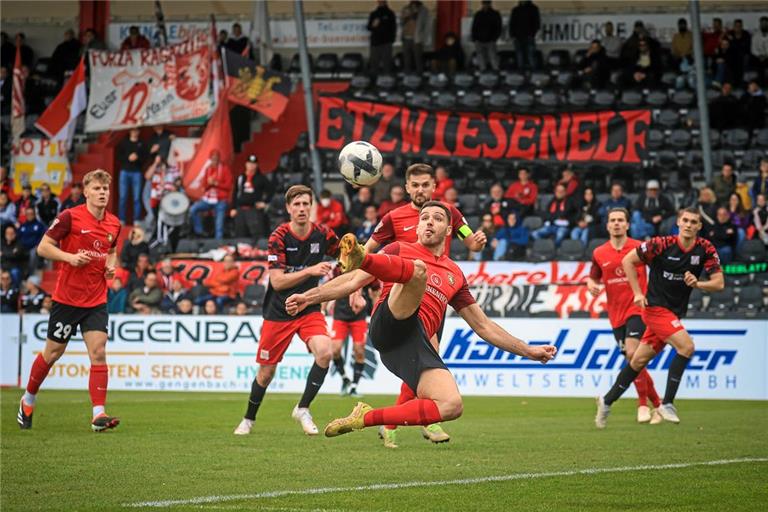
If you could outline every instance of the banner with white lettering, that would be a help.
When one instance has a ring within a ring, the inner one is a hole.
[[[157,34],[158,30],[156,21],[146,22],[134,21],[130,22],[113,22],[108,25],[106,43],[110,49],[119,49],[123,41],[128,37],[130,28],[134,26],[138,27],[140,34],[144,36],[155,45],[158,38]],[[173,21],[165,20],[166,33],[169,45],[180,43],[202,32],[208,34],[212,28],[209,20],[201,21]],[[229,20],[221,19],[217,18],[217,28],[231,33],[231,25],[236,22]],[[251,21],[237,21],[241,26],[244,34],[250,34]]]
[[[13,144],[11,149],[12,159],[13,191],[15,195],[20,195],[24,186],[30,185],[34,191],[43,184],[48,184],[54,194],[60,195],[71,182],[71,176],[67,144],[63,141],[52,141],[46,138],[20,138],[17,144]]]
[[[85,131],[94,132],[168,123],[192,119],[209,114],[211,106],[209,94],[210,64],[209,45],[210,33],[196,31],[193,36],[181,43],[160,48],[143,49],[120,52],[89,51],[90,73],[90,88]]]
[[[255,357],[262,317],[204,316],[133,316],[119,315],[110,317],[108,353],[111,389],[136,390],[248,391],[257,368]],[[455,377],[462,393],[467,395],[593,397],[608,390],[624,362],[607,320],[515,319],[499,319],[498,323],[513,334],[531,343],[552,344],[558,347],[558,357],[545,365],[503,352],[481,340],[461,319],[446,319],[440,350],[444,361]],[[680,398],[719,399],[768,399],[768,322],[757,320],[690,320],[684,322],[697,345],[680,387]],[[88,385],[89,361],[82,338],[78,335],[69,345],[66,353],[52,369],[45,388],[84,389]],[[295,338],[278,369],[269,391],[299,393],[303,391],[313,359],[302,342]],[[44,347],[48,316],[25,314],[23,331],[26,336],[22,351],[22,382],[26,382],[32,360]],[[380,365],[373,378],[361,382],[360,389],[363,394],[398,394],[400,381]],[[664,383],[673,354],[668,347],[648,366],[656,383]],[[338,393],[341,382],[337,375],[328,375],[321,393]]]

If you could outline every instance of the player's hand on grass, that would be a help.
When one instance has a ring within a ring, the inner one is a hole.
[[[530,359],[538,361],[545,364],[549,361],[554,358],[557,352],[557,347],[550,345],[538,345],[534,346],[529,346],[529,352],[527,356]]]
[[[328,262],[321,262],[308,268],[310,275],[320,277],[324,276],[332,270],[332,265]]]
[[[84,253],[80,252],[81,253],[76,253],[70,254],[67,261],[71,266],[78,267],[85,265],[91,261],[91,257]]]
[[[647,306],[647,300],[645,295],[641,293],[639,294],[635,294],[633,302],[637,307],[644,308]]]
[[[296,315],[307,307],[308,303],[305,294],[291,294],[286,300],[285,307],[288,314],[292,316]]]
[[[698,288],[698,278],[689,271],[686,271],[684,275],[684,281],[686,285],[692,288]]]
[[[603,290],[603,286],[600,285],[594,282],[588,282],[587,287],[588,285],[588,290],[591,295],[595,297],[599,296],[600,294]]]

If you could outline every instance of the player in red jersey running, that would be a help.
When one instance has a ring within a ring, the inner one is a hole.
[[[114,276],[116,261],[116,247],[121,225],[117,217],[106,211],[110,190],[111,177],[106,171],[96,170],[86,174],[83,181],[86,203],[61,212],[52,223],[37,248],[37,253],[44,258],[60,263],[48,325],[46,345],[33,362],[25,393],[20,401],[17,422],[23,430],[31,428],[36,396],[41,385],[53,365],[64,353],[71,337],[80,328],[90,359],[89,391],[93,408],[91,427],[96,432],[117,427],[120,419],[106,415],[105,406],[108,383],[108,369],[106,358],[108,316],[106,307],[107,299],[107,280]]]
[[[604,288],[598,283],[603,282],[606,293],[606,307],[615,338],[627,360],[631,360],[645,331],[645,326],[642,321],[640,308],[633,303],[634,296],[622,266],[622,261],[625,255],[640,246],[640,242],[628,237],[630,214],[625,208],[613,208],[608,212],[607,229],[611,239],[594,250],[590,275],[587,280],[588,290],[596,298]],[[657,410],[651,411],[647,404],[649,397],[656,409],[661,403],[648,370],[643,369],[634,382],[638,396],[637,422],[642,423],[660,424],[663,420]],[[637,264],[636,269],[640,286],[644,293],[647,288],[647,282],[645,265]]]
[[[305,390],[300,400],[293,410],[292,415],[307,435],[316,435],[318,431],[310,413],[309,407],[323,383],[332,357],[332,347],[325,318],[320,311],[320,307],[308,308],[296,319],[285,311],[285,300],[289,295],[302,292],[316,286],[321,278],[330,272],[331,264],[323,261],[325,255],[335,256],[338,251],[338,238],[330,228],[310,222],[310,215],[313,199],[311,188],[301,185],[294,185],[287,190],[285,197],[290,221],[277,227],[268,240],[269,283],[264,302],[264,318],[257,350],[258,373],[253,381],[245,415],[233,433],[237,435],[250,434],[257,412],[278,366],[295,335],[299,336],[316,359],[308,374]]]
[[[286,310],[294,315],[309,306],[345,296],[376,278],[381,279],[384,286],[371,319],[370,337],[385,366],[417,392],[415,397],[407,402],[390,407],[375,409],[360,401],[349,416],[332,421],[325,427],[325,436],[333,437],[370,426],[391,424],[398,425],[426,425],[458,418],[462,413],[463,407],[457,384],[430,340],[438,332],[449,303],[480,337],[495,346],[518,355],[546,363],[556,354],[556,347],[548,345],[531,346],[511,335],[487,317],[471,295],[465,277],[460,269],[445,253],[445,239],[451,235],[451,214],[449,208],[440,202],[430,201],[422,206],[417,231],[418,243],[392,243],[379,254],[367,254],[352,235],[344,235],[340,245],[340,264],[344,272],[360,268],[347,279],[335,279],[320,287],[289,297],[286,302]]]
[[[431,200],[436,188],[435,170],[430,166],[422,163],[410,165],[406,170],[406,190],[410,196],[411,202],[386,214],[379,223],[370,239],[365,243],[366,253],[374,253],[380,246],[395,242],[417,243],[416,227],[419,221],[419,211],[426,202]],[[452,234],[462,240],[468,249],[473,252],[481,252],[488,241],[483,231],[473,232],[462,213],[452,205],[447,205],[451,214]],[[423,437],[435,443],[449,442],[450,437],[438,423],[421,428]],[[386,447],[396,447],[396,425],[388,425],[379,430]],[[404,403],[414,398],[414,392],[404,382],[396,403]],[[445,239],[445,254],[450,255],[451,236]],[[437,350],[440,331],[438,331],[432,342]]]
[[[654,237],[623,257],[622,265],[634,294],[634,304],[642,309],[642,319],[646,326],[646,331],[629,364],[622,369],[612,387],[606,395],[597,399],[597,412],[595,420],[597,428],[605,428],[611,404],[617,400],[652,359],[663,350],[665,344],[671,345],[677,352],[669,367],[664,399],[658,410],[664,420],[676,423],[681,422],[673,402],[686,367],[695,350],[693,340],[682,324],[681,318],[685,316],[691,291],[695,288],[708,292],[715,292],[724,289],[724,280],[717,251],[710,242],[697,236],[702,225],[700,212],[693,207],[680,210],[676,219],[680,231],[678,236]],[[647,294],[643,293],[638,280],[636,266],[643,263],[651,267]],[[710,276],[708,281],[698,281],[703,270]]]

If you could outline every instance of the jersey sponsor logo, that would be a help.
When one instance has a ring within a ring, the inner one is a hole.
[[[268,255],[268,261],[271,262],[276,261],[278,260],[278,256],[276,255]]]
[[[684,278],[684,276],[680,274],[676,274],[671,272],[666,271],[662,271],[662,277],[667,280],[674,281],[682,281]]]
[[[259,354],[261,359],[269,359],[269,350],[260,349],[260,354]]]
[[[448,297],[442,292],[438,289],[428,284],[426,286],[426,291],[440,300],[443,304],[447,304],[448,302]]]
[[[692,255],[691,258],[691,263],[692,265],[696,265],[700,264],[700,256],[698,255]]]
[[[287,246],[286,251],[294,252],[300,250],[296,247],[288,247]]]
[[[417,226],[405,226],[407,227],[403,227],[403,231],[408,231],[416,227]]]
[[[442,286],[442,281],[438,275],[434,273],[430,275],[430,280],[434,285],[439,287]]]
[[[320,246],[319,242],[315,243],[311,243],[310,246],[310,253],[314,254],[318,254],[320,251]]]

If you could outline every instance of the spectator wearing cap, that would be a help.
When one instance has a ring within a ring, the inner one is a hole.
[[[129,34],[123,41],[120,48],[120,51],[124,51],[136,49],[149,49],[151,45],[149,39],[142,35],[138,26],[129,26]]]
[[[734,172],[734,166],[732,162],[725,162],[722,166],[720,174],[713,177],[713,180],[710,186],[714,190],[718,205],[727,205],[730,195],[736,192],[737,178]]]
[[[237,178],[233,189],[232,208],[229,215],[234,218],[235,237],[251,237],[255,240],[266,236],[267,228],[266,208],[274,192],[274,187],[271,181],[262,173],[256,155],[250,155],[245,164],[245,172]]]
[[[41,221],[47,226],[51,224],[58,214],[60,209],[60,203],[56,195],[52,193],[49,185],[46,183],[39,187],[40,197],[36,204],[37,215]]]
[[[532,237],[536,240],[546,238],[555,237],[555,245],[559,247],[560,243],[567,237],[571,229],[575,224],[579,213],[578,209],[572,198],[567,196],[565,184],[560,183],[555,186],[554,196],[545,210],[545,221],[543,226],[532,233]]]
[[[510,207],[517,210],[521,218],[523,218],[533,213],[538,195],[538,188],[536,184],[530,180],[530,175],[529,170],[523,167],[518,170],[518,180],[510,184],[503,197],[509,199],[511,203]],[[501,217],[506,217],[503,213]]]
[[[446,168],[442,165],[438,165],[435,169],[435,175],[436,185],[435,190],[432,195],[432,200],[440,201],[444,201],[445,192],[450,188],[454,187],[454,181],[450,178]]]
[[[21,308],[26,313],[39,313],[41,309],[44,299],[48,295],[40,287],[41,283],[40,278],[36,275],[32,275],[27,278],[25,285],[25,291],[21,296]]]
[[[61,207],[61,211],[78,206],[85,203],[85,198],[83,194],[83,189],[82,184],[78,183],[74,183],[71,187],[69,197],[63,201]]]
[[[491,215],[495,226],[499,228],[504,226],[507,214],[515,207],[512,199],[504,199],[504,190],[501,184],[497,182],[492,185],[489,191],[489,196],[484,205],[483,206],[483,212]]]
[[[405,199],[405,188],[401,185],[394,185],[391,189],[389,198],[381,202],[378,211],[378,215],[380,219],[389,212],[401,206],[408,204],[408,203]]]
[[[318,223],[322,224],[331,229],[340,237],[347,231],[348,220],[345,211],[344,206],[341,202],[334,198],[329,190],[326,189],[321,192],[319,201],[317,205],[317,212],[316,217]]]
[[[660,183],[656,180],[649,180],[646,185],[646,189],[645,194],[638,198],[633,210],[630,228],[632,238],[640,240],[644,240],[659,234],[659,227],[662,221],[674,213],[674,208],[672,202],[665,196],[660,194]]]
[[[138,221],[141,217],[142,171],[144,163],[147,157],[146,145],[139,137],[141,131],[137,128],[131,128],[128,137],[124,138],[117,146],[117,163],[120,170],[119,177],[119,187],[118,216],[123,223],[127,224],[126,206],[130,196],[133,201],[133,222]]]
[[[205,190],[202,198],[194,203],[190,209],[190,214],[194,233],[199,236],[204,236],[202,213],[215,210],[215,238],[221,240],[224,236],[224,224],[228,209],[227,200],[230,196],[232,189],[232,174],[229,166],[220,161],[220,151],[213,149],[210,154],[210,158],[204,171]]]

